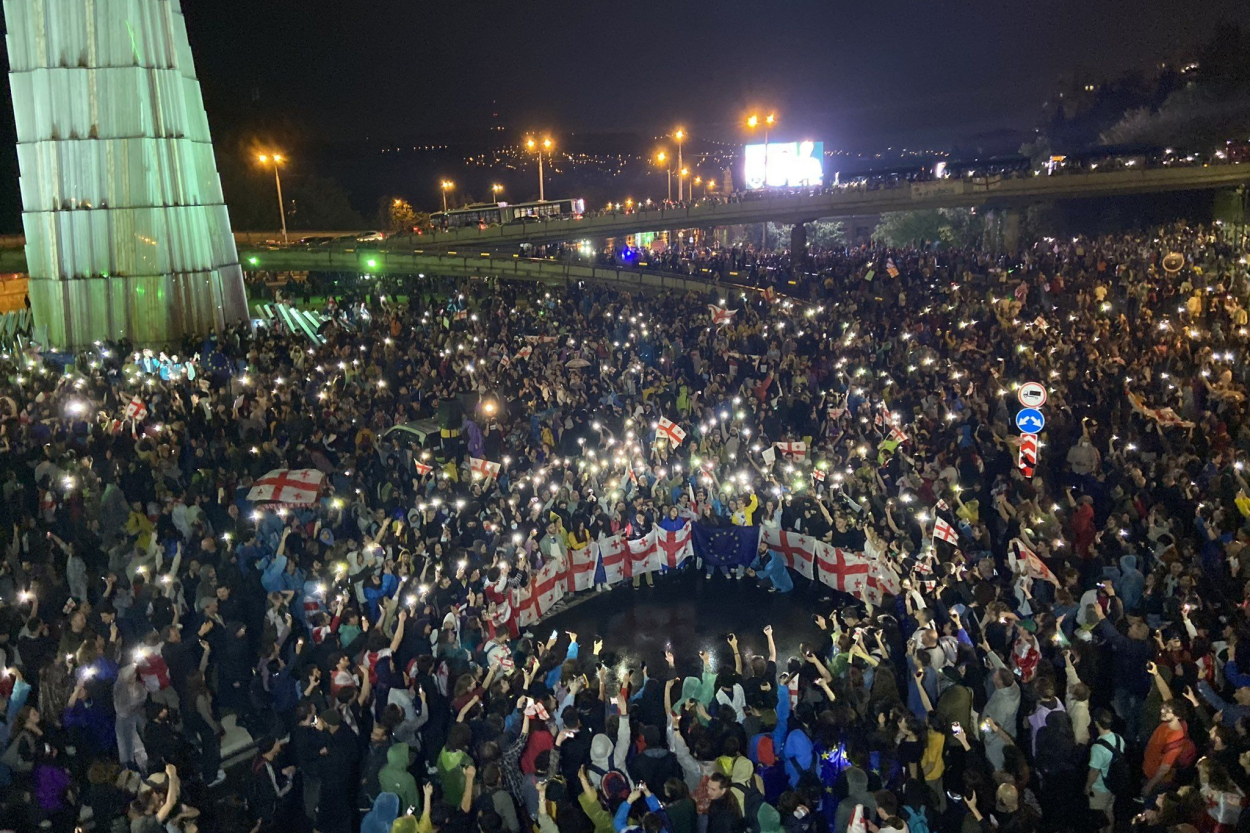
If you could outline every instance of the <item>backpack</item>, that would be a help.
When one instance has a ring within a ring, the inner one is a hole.
[[[782,793],[790,789],[788,777],[783,763],[779,761],[769,766],[761,766],[757,771],[763,784],[765,800],[769,803],[776,804]]]
[[[608,806],[615,806],[628,797],[631,790],[629,782],[625,775],[616,770],[601,771],[596,767],[590,766],[587,771],[599,773],[601,777],[599,788],[601,795]]]
[[[904,821],[906,822],[909,833],[930,833],[930,830],[926,814],[923,809],[918,810],[906,805],[903,809],[905,814]]]
[[[729,789],[742,795],[743,817],[748,833],[759,833],[761,828],[758,818],[759,810],[765,803],[765,797],[751,784],[733,783]]]
[[[1131,788],[1130,784],[1131,776],[1129,766],[1123,751],[1124,742],[1120,738],[1120,749],[1115,748],[1106,740],[1100,738],[1095,741],[1094,745],[1102,746],[1110,752],[1111,758],[1103,779],[1104,787],[1115,796],[1126,795]]]

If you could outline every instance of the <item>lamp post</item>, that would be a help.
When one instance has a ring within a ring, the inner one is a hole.
[[[769,114],[761,119],[758,115],[753,114],[747,118],[747,127],[753,130],[762,123],[764,127],[764,180],[763,187],[768,188],[768,154],[769,132],[771,128],[776,122],[775,114]]]
[[[503,186],[500,184],[492,184],[491,188],[493,196],[496,202],[498,202],[499,196],[503,189]]]
[[[552,148],[553,144],[550,138],[544,138],[540,143],[532,138],[528,138],[526,144],[527,149],[535,151],[538,157],[539,200],[540,201],[545,201],[544,188],[543,163],[543,154],[544,150],[548,151]]]
[[[674,134],[674,138],[677,142],[678,154],[677,164],[679,169],[683,169],[682,154],[682,143],[686,135],[683,130],[679,128]],[[684,194],[683,183],[679,176],[679,195],[678,202],[684,201]]]
[[[259,161],[262,165],[272,162],[275,178],[278,200],[280,211],[281,225],[284,245],[288,242],[288,237],[285,219],[285,208],[281,188],[279,169],[280,164],[286,160],[281,154],[261,154],[257,156]]]
[[[441,194],[442,192],[443,212],[445,213],[448,211],[447,192],[454,187],[454,182],[447,180],[442,180],[440,184]]]
[[[667,197],[669,202],[672,202],[671,176],[672,170],[666,163],[668,158],[666,151],[659,151],[656,156],[656,163],[664,166],[667,174]]]

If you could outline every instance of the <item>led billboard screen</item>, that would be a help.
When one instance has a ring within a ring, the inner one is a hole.
[[[798,142],[770,142],[766,144],[750,144],[745,146],[745,183],[748,191],[768,187],[785,187],[818,186],[823,183],[823,142],[802,141]],[[767,147],[767,161],[765,155],[765,147]]]

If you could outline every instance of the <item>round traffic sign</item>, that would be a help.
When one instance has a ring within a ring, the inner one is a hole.
[[[1042,384],[1037,382],[1026,382],[1019,387],[1018,392],[1018,400],[1025,408],[1039,408],[1046,403],[1048,396],[1046,387]]]
[[[1018,429],[1023,433],[1036,434],[1041,432],[1045,424],[1045,419],[1041,411],[1033,408],[1024,408],[1017,413],[1015,420]]]

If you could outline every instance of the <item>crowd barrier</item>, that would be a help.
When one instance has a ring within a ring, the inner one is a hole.
[[[689,558],[697,558],[707,567],[748,567],[756,557],[761,536],[770,551],[781,556],[788,567],[800,576],[877,605],[885,593],[896,595],[902,590],[898,573],[884,559],[846,550],[800,533],[756,526],[740,527],[712,527],[692,521],[676,531],[656,528],[643,537],[630,540],[622,533],[603,537],[582,548],[568,550],[568,559],[552,559],[532,575],[528,586],[514,590],[512,604],[521,627],[533,626],[567,595],[592,590],[598,584],[613,586],[640,574],[681,567]],[[603,573],[596,579],[601,564]]]

